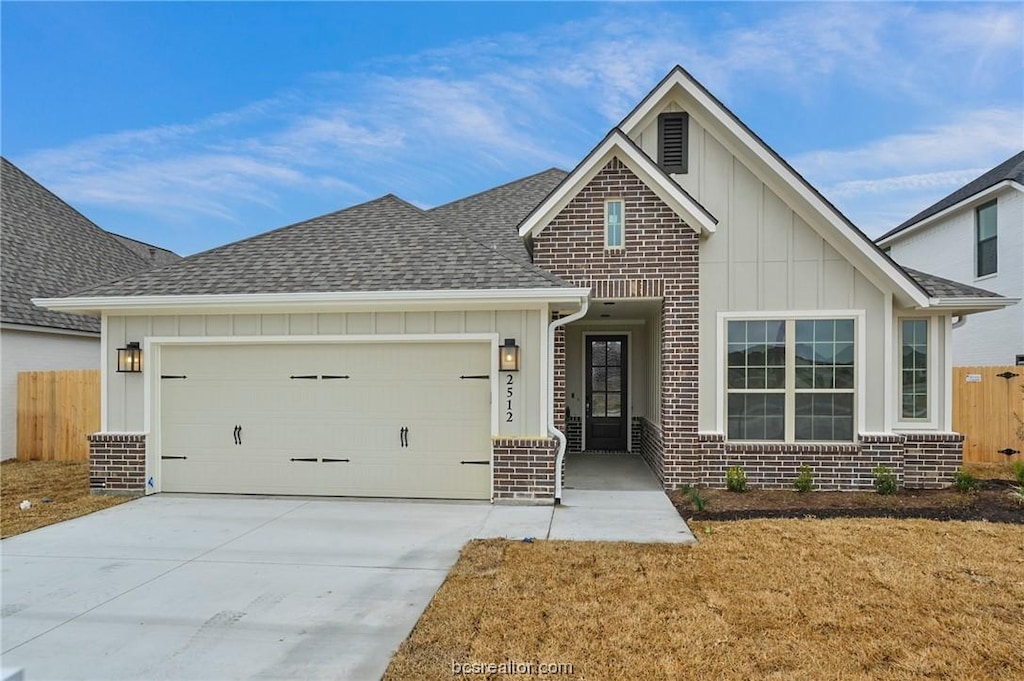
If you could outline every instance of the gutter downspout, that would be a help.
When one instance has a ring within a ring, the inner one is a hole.
[[[953,329],[957,329],[962,327],[966,324],[967,320],[967,315],[957,315],[956,321],[952,322],[951,327]]]
[[[548,432],[559,442],[556,456],[554,501],[556,505],[561,503],[562,489],[562,466],[567,445],[566,435],[555,427],[554,376],[553,372],[555,333],[557,329],[581,318],[587,314],[589,307],[589,295],[581,300],[581,308],[578,312],[551,322],[548,329],[548,365],[551,369],[548,379],[548,399],[550,407],[548,414]]]

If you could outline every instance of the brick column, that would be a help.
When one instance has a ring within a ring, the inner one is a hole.
[[[135,433],[98,433],[88,436],[90,447],[90,491],[95,494],[109,494],[130,495],[143,494],[145,490],[146,435]]]
[[[664,453],[664,486],[669,490],[684,484],[695,484],[699,482],[698,410],[698,299],[695,264],[689,277],[683,276],[666,289],[662,312],[662,348],[661,353],[662,401],[661,410]],[[696,260],[696,249],[688,256]]]
[[[909,433],[905,434],[904,465],[904,485],[909,488],[940,488],[948,486],[952,483],[956,471],[963,461],[963,449],[964,435],[957,433]]]
[[[493,469],[494,501],[519,502],[538,504],[550,504],[554,502],[555,463],[557,448],[557,440],[546,438],[510,438],[493,440]]]

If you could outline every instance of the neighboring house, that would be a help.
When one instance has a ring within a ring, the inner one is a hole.
[[[1024,295],[1024,150],[924,210],[879,238],[876,242],[904,267],[923,270],[958,281],[973,283],[1004,296],[1019,299]],[[954,365],[1024,365],[1024,306],[1016,305],[954,326]]]
[[[826,489],[870,488],[873,468],[888,465],[907,487],[946,485],[961,460],[962,437],[951,431],[951,319],[1014,302],[977,288],[901,269],[691,76],[677,67],[569,174],[551,170],[426,212],[391,195],[189,257],[179,263],[38,304],[59,311],[105,315],[103,432],[92,437],[94,487],[116,492],[221,492],[468,498],[548,503],[562,498],[566,430],[582,450],[638,451],[669,490],[683,484],[724,485],[727,467],[742,464],[753,485],[788,488],[804,463],[812,467],[817,485]],[[118,350],[141,344],[141,371],[115,373]]]
[[[0,325],[0,360],[2,364],[2,444],[2,458],[15,457],[17,450],[17,375],[20,371],[100,368],[100,318],[46,310],[32,305],[31,298],[61,295],[143,270],[177,261],[179,257],[171,252],[104,231],[38,183],[6,159],[0,157],[0,224],[2,259],[2,321]]]

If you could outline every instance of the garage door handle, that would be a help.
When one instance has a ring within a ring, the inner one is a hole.
[[[404,448],[408,446],[408,428],[403,426],[400,430],[400,447]]]
[[[242,444],[241,436],[242,430],[242,426],[236,425],[234,428],[234,441],[237,446]]]

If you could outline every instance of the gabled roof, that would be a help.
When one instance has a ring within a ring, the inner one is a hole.
[[[697,234],[714,232],[718,221],[709,211],[680,186],[619,128],[613,128],[606,136],[519,225],[519,235],[523,237],[543,231],[551,219],[615,156],[633,172],[693,229]]]
[[[910,268],[903,268],[911,276],[934,298],[1003,298],[1002,295],[983,289],[965,284]]]
[[[123,245],[127,247],[146,262],[153,268],[158,268],[178,261],[182,258],[172,251],[144,242],[128,237],[119,234],[108,232],[114,237]]]
[[[482,243],[513,259],[526,263],[532,262],[529,253],[517,230],[519,223],[569,174],[562,169],[552,168],[542,172],[436,207],[428,211],[439,222],[460,229]]]
[[[877,242],[881,243],[900,233],[989,189],[1004,182],[1012,182],[1018,184],[1020,189],[1024,190],[1024,151],[1021,151],[975,179],[925,209],[878,238]]]
[[[876,246],[872,240],[857,227],[773,149],[681,66],[676,65],[618,126],[628,134],[634,132],[654,110],[676,88],[680,88],[700,109],[699,113],[715,123],[730,137],[733,145],[750,151],[751,170],[760,171],[761,176],[778,178],[782,184],[771,188],[793,207],[799,205],[822,216],[833,234],[826,236],[841,253],[844,249],[833,239],[836,235],[852,247],[852,252],[863,262],[858,266],[870,280],[878,280],[879,275],[893,284],[901,304],[912,306],[927,306],[927,294],[913,278]]]
[[[152,267],[152,263],[127,246],[122,239],[103,230],[37,182],[5,158],[0,157],[0,222],[2,261],[2,319],[3,323],[88,332],[100,332],[100,320],[80,315],[55,312],[37,307],[31,302],[31,298],[61,295]]]
[[[384,197],[197,254],[155,271],[146,272],[75,293],[71,298],[254,294],[527,289],[568,287],[561,279],[530,264],[514,260],[477,241],[457,229],[438,223],[431,215],[393,195]]]

